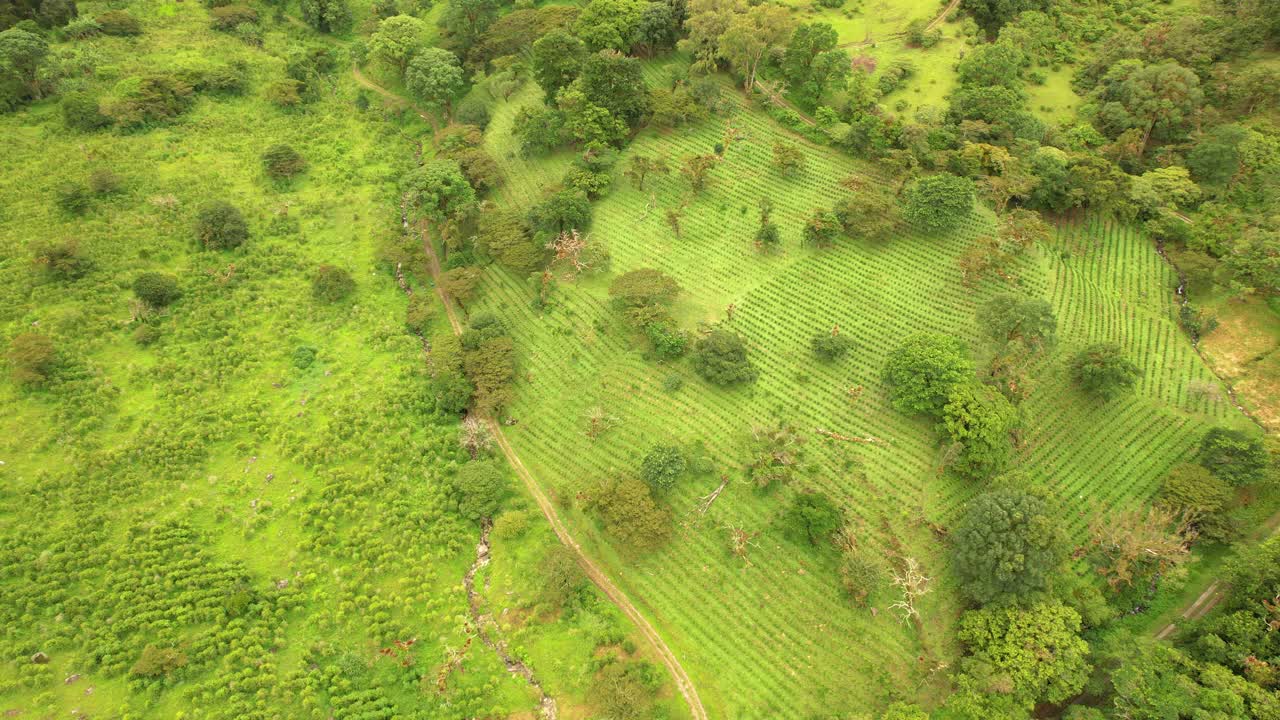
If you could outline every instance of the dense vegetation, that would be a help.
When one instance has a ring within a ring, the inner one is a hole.
[[[15,0],[0,10],[0,330],[4,367],[0,453],[0,707],[40,716],[398,718],[545,717],[654,718],[1280,718],[1280,539],[1275,539],[1280,378],[1280,9],[1274,0],[898,3],[891,13],[859,1],[597,0],[575,4],[493,0]]]

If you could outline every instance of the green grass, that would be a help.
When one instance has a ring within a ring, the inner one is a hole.
[[[410,139],[427,131],[424,124],[354,107],[357,87],[344,67],[311,105],[287,113],[260,98],[265,85],[282,76],[286,44],[308,34],[292,25],[268,26],[260,49],[211,31],[201,3],[133,2],[147,32],[139,38],[89,40],[101,59],[96,75],[79,81],[90,90],[108,89],[119,79],[185,62],[246,62],[251,88],[241,96],[201,96],[191,110],[169,124],[145,130],[79,134],[62,127],[56,98],[0,119],[0,343],[33,329],[52,338],[60,365],[48,387],[32,390],[0,382],[0,708],[58,717],[75,709],[95,717],[277,718],[384,717],[460,718],[531,711],[536,699],[469,631],[461,577],[473,558],[477,528],[452,514],[447,479],[464,459],[452,420],[433,413],[422,343],[403,329],[406,298],[376,259],[382,239],[398,232],[396,180],[413,162]],[[613,607],[591,593],[576,613],[544,618],[535,609],[539,581],[527,570],[557,541],[535,511],[529,532],[497,544],[486,605],[531,616],[507,638],[565,705],[582,705],[597,646],[627,638],[632,629]],[[217,197],[243,208],[253,234],[244,247],[230,252],[199,251],[192,234],[196,208]],[[53,280],[31,263],[39,242],[74,238],[94,264],[88,276],[69,282]],[[84,217],[66,216],[52,204],[61,181],[79,182],[105,167],[122,178],[121,193],[95,199]],[[131,282],[143,270],[174,273],[185,294],[170,308],[133,321]],[[310,276],[322,262],[347,268],[358,285],[353,299],[331,307],[311,299]],[[310,171],[284,187],[265,179],[259,158],[266,146],[288,142],[309,160]],[[147,645],[179,648],[189,661],[163,681],[141,681],[128,673]],[[462,671],[450,674],[445,695],[437,694],[434,679],[450,648],[468,647]],[[414,640],[408,668],[379,652],[396,640]],[[298,368],[292,356],[301,345],[317,349],[315,363]],[[132,339],[141,323],[158,334],[148,346]],[[80,3],[82,13],[99,12],[105,3]],[[37,650],[49,654],[49,665],[30,662]]]
[[[959,334],[981,352],[973,316],[977,303],[1008,287],[993,282],[971,290],[961,286],[956,261],[970,239],[990,227],[982,213],[946,238],[904,234],[877,246],[850,242],[823,253],[800,247],[800,225],[814,207],[830,207],[842,191],[836,182],[861,166],[826,149],[809,146],[755,112],[739,107],[730,120],[744,135],[728,151],[705,193],[691,198],[677,239],[664,221],[664,212],[690,196],[679,174],[649,180],[643,193],[621,178],[597,207],[591,236],[613,255],[610,275],[562,284],[562,295],[550,311],[534,311],[525,280],[491,269],[478,307],[503,316],[521,348],[522,374],[509,437],[528,466],[565,499],[613,468],[631,469],[652,444],[702,442],[734,481],[704,518],[693,513],[698,499],[718,484],[713,475],[687,480],[670,497],[678,528],[671,546],[637,562],[624,561],[579,513],[573,516],[688,666],[713,717],[801,717],[820,710],[871,708],[900,693],[913,697],[930,669],[917,656],[951,662],[957,650],[943,639],[960,606],[947,578],[945,548],[926,530],[925,521],[948,525],[978,487],[938,474],[938,437],[929,425],[891,410],[879,374],[887,353],[907,333],[925,331]],[[1123,227],[1092,221],[1068,229],[1019,268],[1018,286],[1052,301],[1060,320],[1062,347],[1036,374],[1039,382],[1023,407],[1027,425],[1019,451],[1020,465],[1072,510],[1068,525],[1078,537],[1092,517],[1146,501],[1168,468],[1186,457],[1209,424],[1239,420],[1229,404],[1192,395],[1188,384],[1213,380],[1173,321],[1172,275],[1146,239]],[[899,543],[938,579],[925,611],[927,646],[886,607],[893,598],[884,588],[872,599],[879,615],[853,608],[838,589],[833,556],[795,547],[772,528],[789,492],[812,487],[833,495],[869,546],[884,552]],[[762,376],[753,386],[727,390],[709,387],[685,366],[647,362],[607,301],[609,277],[639,267],[662,268],[686,288],[674,311],[686,327],[724,321],[728,303],[736,307],[730,327],[745,336]],[[883,446],[852,445],[810,436],[809,471],[794,489],[764,496],[748,488],[736,469],[750,428],[783,419],[810,434],[815,428],[886,439]],[[1133,395],[1104,404],[1081,397],[1066,381],[1064,359],[1078,346],[1105,339],[1120,342],[1145,369]],[[723,137],[725,118],[668,134],[643,133],[624,153],[680,157],[709,151]],[[526,161],[511,153],[504,202],[523,208],[562,173],[563,161]],[[807,342],[835,323],[857,343],[849,361],[828,367],[813,360]],[[784,236],[781,255],[760,256],[752,246],[759,198],[768,196]],[[778,138],[804,146],[809,169],[799,178],[785,179],[770,165],[771,146]],[[584,412],[597,404],[619,418],[621,425],[593,442],[585,436]],[[759,534],[749,565],[729,555],[727,526]],[[512,145],[496,120],[486,141],[497,153]],[[687,377],[682,391],[667,393],[662,381],[675,372]],[[866,390],[855,403],[847,392],[858,385]]]

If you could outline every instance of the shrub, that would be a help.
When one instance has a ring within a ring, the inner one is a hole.
[[[101,112],[99,101],[97,97],[84,92],[72,92],[63,97],[61,104],[62,117],[67,127],[82,131],[93,131],[111,125],[111,118]]]
[[[407,305],[405,323],[407,328],[412,332],[421,334],[426,331],[437,314],[437,305],[433,296],[422,291],[411,296]]]
[[[55,191],[55,204],[62,211],[71,215],[81,215],[88,209],[92,197],[88,188],[84,185],[72,182],[62,182]]]
[[[173,75],[155,74],[144,77],[129,78],[117,84],[114,98],[106,104],[105,112],[117,123],[126,127],[152,124],[177,117],[190,108],[194,101],[194,89],[192,85]]]
[[[139,275],[135,280],[132,287],[135,295],[150,307],[155,308],[163,308],[175,301],[182,295],[176,278],[168,274],[157,272],[147,272]]]
[[[90,190],[96,195],[109,195],[118,191],[121,185],[121,181],[118,175],[108,168],[97,168],[90,175],[88,185]]]
[[[864,551],[855,550],[844,553],[838,571],[843,588],[860,608],[865,606],[871,594],[883,580],[883,568]]]
[[[794,497],[791,504],[783,514],[782,519],[784,535],[797,542],[807,542],[815,546],[831,538],[832,534],[840,527],[842,519],[840,510],[826,495],[819,493],[801,493]]]
[[[304,345],[295,348],[291,356],[291,362],[296,369],[303,370],[309,368],[314,362],[317,356],[317,350],[313,347]]]
[[[828,362],[833,362],[843,358],[852,347],[853,342],[848,336],[835,333],[821,333],[811,338],[811,348],[815,355],[822,360]]]
[[[297,80],[286,78],[277,81],[268,86],[264,92],[265,99],[275,105],[282,108],[291,108],[302,104],[302,91],[304,87],[303,83]]]
[[[39,385],[47,380],[56,366],[57,357],[53,343],[46,335],[28,332],[17,335],[11,340],[7,355],[10,363],[12,376],[15,382],[26,385]]]
[[[498,510],[509,489],[508,479],[499,467],[490,461],[473,461],[467,463],[460,468],[452,483],[459,515],[468,520],[477,521],[483,518],[490,517]]]
[[[35,254],[35,264],[43,268],[51,276],[60,280],[72,280],[84,276],[91,268],[91,263],[83,254],[78,245],[74,240],[48,244],[38,248]]]
[[[266,172],[273,180],[284,180],[304,171],[307,165],[306,160],[290,146],[283,144],[274,144],[263,153],[262,160]]]
[[[655,492],[665,492],[670,490],[681,476],[686,472],[688,465],[686,458],[678,447],[657,445],[652,448],[643,459],[640,470],[640,476]]]
[[[238,95],[245,91],[248,85],[248,65],[241,61],[204,67],[190,73],[189,81],[199,91],[223,94]]]
[[[60,33],[65,38],[78,40],[85,39],[97,36],[102,32],[102,28],[98,21],[90,17],[80,17],[73,20],[61,29]]]
[[[259,17],[257,11],[250,7],[243,5],[228,5],[215,8],[210,12],[212,29],[223,31],[230,31],[242,24],[257,24]]]
[[[1070,374],[1073,381],[1085,392],[1105,400],[1109,400],[1130,389],[1142,373],[1141,369],[1125,357],[1122,349],[1118,344],[1105,342],[1091,345],[1075,355],[1070,364]]]
[[[152,324],[138,324],[131,334],[131,340],[141,347],[146,347],[152,344],[159,338],[160,333]]]
[[[336,302],[346,299],[355,289],[355,282],[347,271],[331,265],[325,264],[319,267],[313,277],[312,285],[313,295],[316,299],[325,302]]]
[[[667,322],[651,322],[645,326],[645,333],[653,347],[653,353],[660,359],[669,360],[678,358],[684,355],[688,346],[688,333]]]
[[[549,549],[538,567],[538,575],[540,582],[539,599],[556,611],[573,603],[587,586],[587,578],[578,562],[578,558],[573,551],[558,542]]]
[[[130,669],[130,675],[142,677],[158,677],[165,676],[187,664],[188,660],[186,655],[176,648],[161,648],[148,644],[144,649],[140,657]]]
[[[493,527],[493,533],[498,539],[509,540],[519,538],[525,534],[529,528],[531,523],[529,512],[524,510],[509,510],[504,512],[495,519]],[[557,544],[553,547],[562,548],[565,546]]]
[[[1199,462],[1216,477],[1235,486],[1244,486],[1264,480],[1270,459],[1260,436],[1239,430],[1223,428],[1213,428],[1207,432],[1200,443]]]
[[[205,249],[216,250],[232,249],[240,246],[248,237],[248,225],[239,209],[225,201],[218,200],[207,203],[198,210],[196,225],[196,238]]]
[[[696,342],[693,363],[695,371],[706,380],[716,385],[725,386],[754,381],[758,373],[749,360],[746,346],[741,337],[732,331],[717,329]]]
[[[129,13],[121,10],[111,10],[98,15],[95,19],[104,34],[114,36],[134,36],[143,33],[140,21]]]
[[[470,96],[460,103],[454,113],[454,117],[457,122],[466,125],[472,125],[482,130],[486,129],[490,121],[490,113],[489,106],[478,97]]]

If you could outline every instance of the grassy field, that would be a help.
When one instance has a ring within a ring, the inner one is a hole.
[[[78,83],[95,92],[143,72],[244,61],[249,85],[242,95],[201,95],[189,113],[152,129],[81,134],[63,127],[55,98],[0,120],[0,341],[31,330],[52,338],[60,360],[52,381],[38,390],[0,383],[0,710],[25,716],[244,718],[457,718],[531,713],[538,697],[473,634],[461,576],[475,557],[476,527],[453,514],[448,479],[467,456],[457,445],[455,420],[434,414],[421,341],[404,330],[405,296],[377,259],[381,239],[399,231],[395,182],[412,163],[411,142],[426,126],[355,106],[357,88],[345,66],[328,79],[318,100],[287,112],[262,100],[265,85],[283,76],[283,52],[304,33],[290,24],[268,25],[260,48],[210,30],[202,4],[144,0],[129,6],[144,22],[138,39],[98,38],[78,43],[100,57],[96,72]],[[535,511],[525,533],[494,540],[494,558],[477,583],[505,638],[573,718],[589,714],[584,698],[599,654],[628,641],[631,628],[614,608],[590,593],[576,611],[547,616],[538,610],[539,579],[529,571],[557,541]],[[227,199],[246,212],[252,237],[234,252],[198,251],[193,229],[196,208],[209,199]],[[55,280],[32,264],[40,243],[75,239],[93,268],[77,281]],[[52,202],[60,181],[82,182],[102,168],[119,176],[119,192],[94,198],[83,216],[67,215]],[[162,312],[138,312],[129,286],[141,271],[165,271],[178,277],[183,297]],[[310,277],[322,262],[343,267],[356,279],[353,299],[333,306],[312,300]],[[288,142],[309,161],[310,171],[283,186],[266,178],[259,158],[265,147]],[[131,672],[148,647],[175,649],[186,663],[159,680]],[[461,665],[435,685],[450,653],[460,654]],[[663,700],[660,711],[679,718],[683,706]],[[82,2],[81,13],[101,12],[107,3]]]
[[[595,545],[651,614],[692,673],[712,715],[737,718],[802,717],[820,710],[862,709],[933,687],[932,662],[952,661],[956,650],[940,639],[960,608],[946,579],[944,552],[926,524],[946,526],[977,487],[940,475],[938,437],[928,425],[892,411],[879,376],[886,354],[905,334],[926,330],[962,335],[982,354],[972,314],[981,300],[1008,287],[993,283],[969,290],[960,284],[957,257],[991,222],[980,214],[947,238],[904,234],[878,246],[848,242],[825,252],[800,247],[800,225],[814,207],[829,207],[842,191],[837,182],[860,166],[792,136],[756,112],[740,106],[731,116],[667,135],[644,132],[624,154],[680,156],[710,152],[729,122],[742,131],[703,194],[690,200],[679,239],[668,228],[663,212],[688,198],[687,183],[677,174],[649,180],[643,193],[621,178],[597,208],[591,236],[612,254],[612,274],[565,285],[559,303],[546,312],[534,311],[525,280],[491,269],[479,307],[502,315],[522,347],[522,378],[509,435],[527,465],[566,499],[612,468],[633,468],[652,444],[703,445],[733,482],[704,517],[695,512],[697,500],[718,485],[714,474],[688,480],[671,497],[680,531],[669,547],[637,562],[623,561],[599,534]],[[1242,421],[1220,393],[1195,394],[1195,382],[1217,386],[1174,321],[1173,274],[1146,239],[1123,227],[1093,219],[1068,226],[1017,273],[1022,290],[1051,300],[1060,319],[1061,349],[1035,374],[1041,379],[1026,403],[1020,466],[1071,510],[1070,526],[1079,535],[1093,516],[1146,501],[1168,468],[1189,456],[1201,433],[1212,423]],[[926,643],[887,608],[887,591],[872,598],[879,613],[856,609],[840,594],[832,555],[794,547],[771,527],[789,492],[814,487],[834,496],[869,546],[914,555],[938,581],[925,610]],[[700,323],[724,323],[746,337],[762,376],[753,386],[729,390],[712,388],[683,367],[646,361],[607,302],[609,277],[639,267],[656,267],[676,278],[685,289],[675,313],[691,330]],[[810,435],[808,475],[795,488],[768,496],[750,489],[737,470],[749,430],[781,420],[802,429],[882,438],[886,445],[853,445]],[[1145,370],[1135,394],[1105,405],[1084,398],[1069,387],[1061,358],[1083,344],[1105,339],[1120,342]],[[512,151],[508,120],[520,104],[539,101],[534,90],[498,108],[486,139],[509,173],[502,202],[523,208],[563,173],[566,157],[525,162]],[[857,343],[850,359],[833,367],[813,361],[807,342],[836,323]],[[768,196],[783,234],[783,253],[762,257],[752,246],[758,199]],[[786,179],[769,162],[776,138],[804,145],[808,170]],[[584,413],[597,404],[618,418],[619,426],[593,441],[586,436]],[[759,534],[747,564],[729,554],[729,526]],[[669,375],[686,379],[676,393],[663,389]]]

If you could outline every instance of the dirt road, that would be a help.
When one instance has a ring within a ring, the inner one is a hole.
[[[1200,595],[1180,613],[1179,620],[1196,620],[1206,615],[1218,605],[1225,597],[1225,590],[1223,581],[1219,578],[1214,578]],[[1257,542],[1261,542],[1275,534],[1280,527],[1280,513],[1276,513],[1267,520],[1252,539]],[[1156,639],[1162,639],[1167,638],[1177,630],[1177,621],[1165,625],[1156,634]]]
[[[556,508],[534,476],[522,462],[504,434],[502,426],[493,417],[481,416],[491,429],[499,449],[525,486],[563,544],[574,552],[580,565],[591,580],[638,628],[672,676],[679,691],[687,703],[694,720],[707,720],[707,715],[699,696],[688,674],[651,624],[625,594],[583,550],[563,523]],[[463,326],[440,283],[441,267],[429,237],[424,230],[422,234],[424,252],[428,260],[429,270],[435,282],[435,291],[445,308],[451,326],[456,334],[461,334]]]

